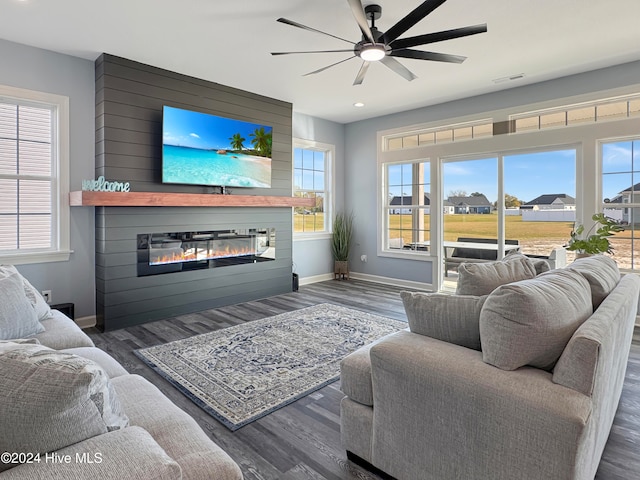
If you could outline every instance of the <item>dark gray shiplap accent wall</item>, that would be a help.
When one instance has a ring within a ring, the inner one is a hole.
[[[275,295],[292,290],[292,217],[290,208],[222,207],[96,207],[96,309],[98,326],[107,331],[172,316]],[[272,171],[272,189],[232,189],[231,194],[292,196],[292,104],[157,68],[103,53],[96,61],[96,176],[104,175],[107,180],[130,181],[132,191],[212,193],[212,187],[161,184],[162,106],[166,105],[273,126]],[[136,234],[253,227],[276,227],[276,261],[241,265],[137,278],[136,267]]]

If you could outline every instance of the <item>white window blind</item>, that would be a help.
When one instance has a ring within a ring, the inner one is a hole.
[[[7,255],[58,250],[56,199],[58,195],[57,168],[57,105],[36,104],[18,99],[0,97],[0,254]]]

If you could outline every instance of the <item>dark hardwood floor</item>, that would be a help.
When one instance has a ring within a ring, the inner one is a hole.
[[[155,345],[321,303],[333,303],[401,320],[407,320],[398,292],[403,288],[359,281],[331,281],[302,286],[299,291],[259,300],[177,317],[101,334],[95,329],[90,329],[89,333],[96,344],[120,361],[129,372],[138,374],[148,379],[179,406],[193,416],[212,439],[226,451],[241,466],[246,480],[282,479],[287,480],[355,479],[361,480],[382,478],[347,460],[340,442],[339,405],[342,396],[338,381],[235,432],[231,432],[203,411],[145,365],[132,352],[136,349]],[[623,392],[618,411],[596,478],[600,480],[626,480],[640,477],[640,332],[636,329]]]

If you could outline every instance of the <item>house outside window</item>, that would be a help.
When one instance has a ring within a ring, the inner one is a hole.
[[[384,188],[386,201],[384,207],[384,225],[383,240],[384,250],[391,252],[419,253],[426,254],[429,250],[430,212],[430,169],[429,162],[420,161],[401,163],[383,163]]]
[[[68,98],[60,96],[9,87],[0,86],[0,262],[14,264],[69,260],[68,160]]]
[[[332,202],[331,193],[332,178],[331,173],[335,150],[335,146],[306,140],[294,140],[294,169],[293,173],[294,197],[315,198],[315,205],[311,207],[294,207],[293,219],[295,236],[316,236],[324,234],[329,234],[331,230],[331,222]]]

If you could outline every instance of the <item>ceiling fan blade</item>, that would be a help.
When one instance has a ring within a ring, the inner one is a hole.
[[[406,49],[399,49],[397,50],[393,50],[388,54],[394,57],[399,57],[443,62],[454,63],[462,63],[467,57],[433,52],[428,52]]]
[[[393,49],[398,49],[407,48],[448,40],[454,39],[487,32],[487,24],[480,24],[478,25],[465,27],[433,33],[417,36],[394,40],[389,46]]]
[[[361,85],[368,70],[370,63],[371,62],[365,61],[364,61],[354,81],[353,85]]]
[[[389,56],[385,56],[380,62],[392,70],[396,73],[404,78],[409,81],[416,79],[417,77],[403,65],[395,59]]]
[[[350,57],[322,68],[308,73],[303,75],[303,76],[307,76],[319,73],[332,67],[347,61],[353,58],[357,58],[355,56],[351,56],[353,57]]]
[[[336,50],[314,51],[305,51],[283,52],[271,52],[271,55],[277,56],[278,55],[302,54],[317,53],[338,53],[353,52],[353,49],[349,49],[345,50]]]
[[[362,4],[360,0],[347,0],[349,4],[353,14],[364,36],[372,43],[376,43],[375,39],[371,30],[368,23]]]
[[[346,39],[315,29],[311,27],[306,26],[285,18],[280,18],[276,20],[281,23],[293,26],[301,29],[318,33],[335,38],[336,39],[355,45],[355,42]]]
[[[383,43],[388,44],[392,42],[412,27],[446,1],[447,0],[427,0],[399,21],[384,34],[382,38]]]

